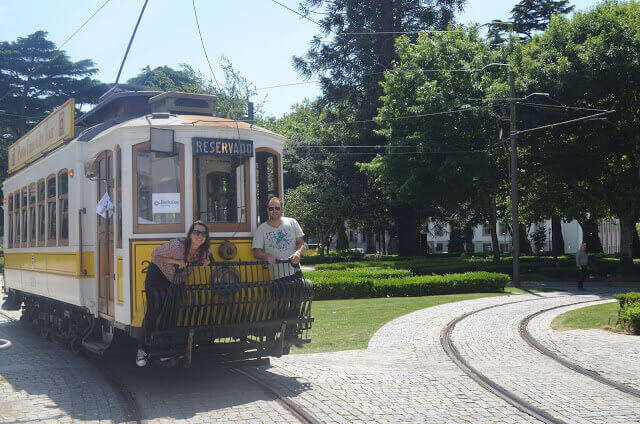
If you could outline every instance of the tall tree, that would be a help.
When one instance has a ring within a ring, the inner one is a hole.
[[[211,78],[207,77],[187,64],[181,64],[179,69],[174,69],[168,66],[160,66],[152,69],[148,66],[140,70],[139,74],[129,79],[127,83],[142,85],[154,90],[165,91],[179,91],[193,93],[213,94],[217,96],[217,109],[219,116],[235,119],[242,119],[247,112],[248,103],[253,100],[255,114],[261,114],[264,98],[258,100],[255,85],[248,80],[234,68],[232,63],[223,55],[220,59],[220,65],[223,71],[224,79],[219,85]]]
[[[553,17],[549,29],[525,45],[517,61],[524,82],[540,91],[545,91],[566,104],[617,111],[610,123],[600,122],[574,126],[541,141],[540,150],[546,154],[545,167],[557,175],[572,189],[589,201],[606,205],[614,216],[619,217],[621,224],[621,263],[627,267],[632,265],[635,225],[640,217],[640,110],[638,106],[640,91],[640,3],[606,2],[585,13],[577,13],[571,20],[559,16]]]
[[[432,36],[421,34],[415,44],[409,38],[400,38],[395,45],[398,56],[397,66],[387,73],[383,86],[384,92],[378,120],[383,129],[379,132],[388,138],[390,155],[378,157],[365,167],[382,181],[387,189],[403,202],[418,207],[431,208],[435,205],[450,211],[447,216],[460,209],[460,205],[472,200],[486,210],[484,218],[492,222],[495,255],[499,255],[496,232],[495,194],[501,180],[506,173],[501,158],[503,154],[496,147],[497,123],[491,113],[492,107],[482,105],[474,100],[488,95],[495,80],[490,71],[483,73],[473,71],[496,60],[496,54],[474,29],[468,32],[458,27],[457,31]],[[424,68],[434,72],[423,72]]]
[[[101,94],[105,93],[107,86],[89,77],[98,71],[91,60],[87,59],[73,62],[65,52],[57,49],[54,43],[48,40],[46,32],[38,31],[25,37],[20,37],[15,41],[0,41],[0,109],[6,112],[0,116],[0,126],[1,158],[6,165],[6,150],[11,143],[23,135],[49,113],[71,97],[75,98],[77,107],[81,108],[83,104],[95,104]],[[0,180],[6,176],[6,166],[0,166]]]
[[[349,137],[343,140],[341,144],[375,145],[383,143],[383,139],[374,134],[375,124],[370,120],[375,116],[380,105],[379,98],[382,93],[379,83],[383,78],[383,71],[390,69],[395,58],[394,41],[402,32],[413,32],[431,28],[442,29],[454,19],[454,13],[464,5],[465,0],[380,0],[363,2],[355,0],[328,2],[321,0],[304,0],[301,8],[311,10],[323,7],[326,15],[320,22],[321,35],[314,37],[306,57],[294,57],[294,65],[303,76],[319,76],[323,91],[323,100],[336,108],[335,120],[356,121],[349,130]],[[340,173],[351,185],[354,199],[368,199],[365,203],[376,204],[375,191],[369,190],[370,182],[366,175],[361,173],[354,163],[358,161],[368,161],[371,156],[364,155],[345,160]],[[417,253],[417,213],[410,205],[397,205],[396,211],[402,211],[402,216],[395,216],[401,234],[414,234],[409,243],[404,236],[400,241],[400,253]],[[367,210],[360,207],[361,219],[366,220]],[[414,228],[401,228],[408,225]]]
[[[544,31],[548,26],[552,16],[559,13],[566,14],[574,10],[574,6],[570,5],[568,0],[522,0],[515,5],[511,11],[510,18],[513,24],[512,30],[524,41],[532,38],[533,34],[537,32]],[[489,30],[487,35],[493,46],[502,44],[507,40],[506,34],[509,29],[503,25],[489,25]]]

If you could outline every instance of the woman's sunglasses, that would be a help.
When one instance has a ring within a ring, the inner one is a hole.
[[[207,232],[206,231],[202,231],[194,229],[193,231],[192,229],[192,234],[193,234],[201,236],[206,236],[207,234]]]
[[[270,211],[273,211],[274,209],[278,211],[282,208],[280,207],[268,207],[269,212]]]

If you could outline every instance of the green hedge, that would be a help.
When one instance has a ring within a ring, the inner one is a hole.
[[[313,280],[313,278],[342,280],[363,279],[377,279],[398,278],[409,277],[413,274],[408,270],[404,269],[372,268],[360,268],[341,270],[322,270],[305,272],[305,277]]]
[[[614,297],[620,302],[620,308],[618,312],[618,325],[636,334],[640,334],[640,292],[631,292],[623,294],[616,294]]]
[[[505,274],[499,274],[484,272],[427,276],[419,276],[400,278],[378,278],[352,277],[345,276],[338,278],[318,273],[314,275],[305,275],[314,283],[314,299],[321,300],[355,298],[414,296],[420,296],[476,292],[490,292],[503,291],[505,287],[510,281],[510,277]]]

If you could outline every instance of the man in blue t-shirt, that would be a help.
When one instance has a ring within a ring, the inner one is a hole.
[[[283,206],[281,200],[276,197],[269,199],[268,210],[267,209],[269,220],[258,227],[255,232],[252,246],[254,255],[258,259],[267,260],[269,263],[270,272],[273,279],[289,276],[297,270],[288,264],[276,264],[276,260],[281,259],[290,259],[292,264],[297,266],[299,264],[301,255],[304,248],[303,232],[297,221],[293,218],[283,217]]]

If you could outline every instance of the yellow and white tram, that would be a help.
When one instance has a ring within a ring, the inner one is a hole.
[[[223,359],[263,357],[288,353],[290,345],[308,342],[306,330],[311,327],[310,306],[312,294],[310,284],[301,278],[272,282],[267,268],[253,258],[251,247],[252,233],[265,218],[268,198],[282,195],[282,153],[285,137],[252,124],[215,117],[216,96],[156,91],[121,85],[104,94],[99,104],[75,123],[73,99],[66,103],[9,148],[9,176],[4,182],[4,291],[9,294],[5,307],[23,307],[23,318],[36,323],[44,335],[59,338],[69,343],[72,349],[103,353],[119,334],[142,340],[145,336],[142,327],[146,310],[153,301],[144,290],[145,273],[153,249],[170,239],[182,237],[193,221],[202,220],[209,226],[214,265],[195,271],[179,293],[172,293],[172,302],[163,301],[153,337],[156,355],[191,353],[194,348]]]

